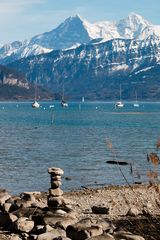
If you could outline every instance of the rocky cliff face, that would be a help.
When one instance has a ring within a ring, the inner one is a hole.
[[[34,85],[28,82],[23,74],[21,74],[18,72],[12,69],[0,65],[0,100],[9,100],[14,99],[12,100],[30,99],[34,99],[35,95],[35,89]],[[53,98],[53,94],[39,87],[39,95],[40,95],[42,99],[46,99]]]

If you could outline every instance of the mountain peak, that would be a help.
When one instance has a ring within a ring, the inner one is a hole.
[[[122,19],[117,23],[117,27],[118,31],[120,34],[120,36],[124,36],[122,37],[132,39],[135,38],[139,38],[142,34],[144,30],[145,29],[151,26],[151,24],[141,16],[133,12],[131,12],[126,18]]]
[[[128,16],[128,17],[133,18],[141,18],[142,20],[142,16],[134,12],[130,12]]]
[[[73,16],[71,16],[67,18],[66,19],[64,22],[64,23],[69,22],[76,21],[83,22],[87,20],[85,20],[78,14],[77,14]]]
[[[150,26],[151,24],[140,15],[137,14],[133,12],[131,12],[127,17],[119,21],[120,24],[124,24],[128,27],[135,27],[139,25],[143,25],[144,27],[146,26]]]
[[[75,18],[77,18],[83,21],[83,19],[78,13],[77,15],[76,13]]]
[[[136,24],[144,24],[148,26],[149,25],[151,24],[140,15],[133,12],[132,12],[130,13],[129,13],[128,17],[125,19],[128,20],[133,23]]]

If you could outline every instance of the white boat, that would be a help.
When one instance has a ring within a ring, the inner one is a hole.
[[[139,104],[137,100],[137,92],[135,92],[136,96],[136,102],[132,105],[135,107],[139,107]]]
[[[39,108],[40,106],[40,105],[37,100],[37,80],[36,78],[35,87],[35,99],[33,103],[32,104],[32,108]]]
[[[115,103],[115,107],[118,108],[123,108],[124,106],[124,104],[120,101],[119,101]]]
[[[67,108],[68,106],[67,100],[66,102],[64,99],[64,85],[63,83],[62,96],[61,105],[62,107]]]
[[[65,108],[68,107],[68,103],[66,101],[62,100],[61,102],[61,106]]]
[[[123,108],[124,106],[124,104],[121,100],[121,83],[120,86],[120,100],[115,103],[115,108]]]
[[[84,103],[85,99],[84,101],[84,97],[82,97],[82,103]]]
[[[40,106],[40,104],[35,100],[32,104],[32,108],[39,108]]]
[[[138,103],[134,103],[134,107],[139,107],[139,104]]]

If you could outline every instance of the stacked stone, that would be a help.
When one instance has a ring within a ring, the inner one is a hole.
[[[63,192],[60,188],[61,184],[62,186],[61,179],[61,175],[65,174],[64,173],[64,171],[62,169],[54,167],[48,169],[48,173],[50,174],[51,178],[51,188],[49,190],[48,202],[48,206],[49,208],[54,210],[55,209],[59,209],[64,207],[65,206],[65,202],[63,196]]]

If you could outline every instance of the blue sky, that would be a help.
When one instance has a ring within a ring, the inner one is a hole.
[[[0,0],[0,24],[1,36],[0,43],[2,44],[11,42],[15,40],[21,40],[28,39],[33,36],[37,34],[52,30],[68,17],[73,15],[80,14],[84,18],[91,22],[109,20],[109,21],[118,20],[127,16],[130,12],[134,12],[141,15],[146,19],[151,22],[155,24],[160,24],[160,0],[93,0]]]

